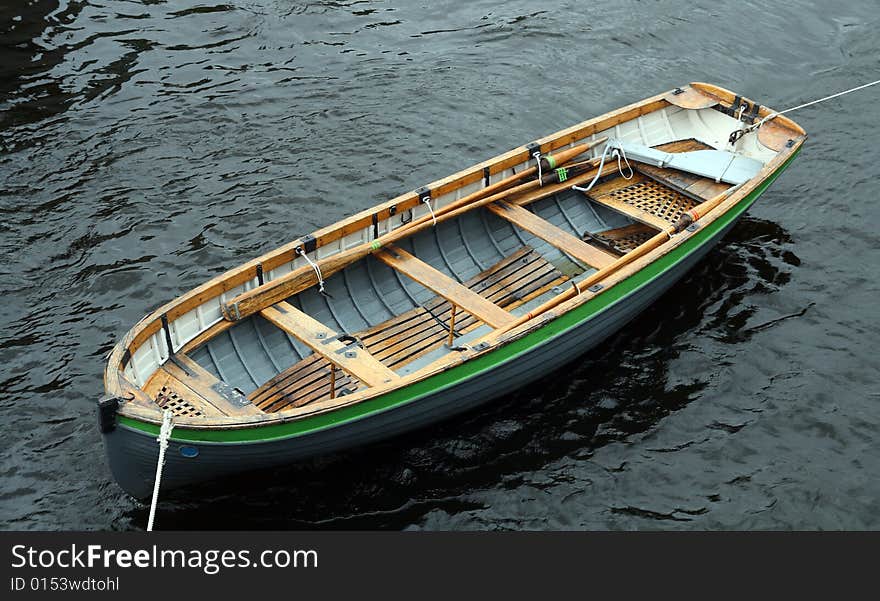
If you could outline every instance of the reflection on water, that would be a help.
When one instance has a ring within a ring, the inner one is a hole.
[[[545,134],[690,80],[717,82],[779,109],[875,78],[878,13],[870,3],[846,0],[821,8],[814,3],[615,2],[451,2],[230,0],[222,2],[36,0],[0,3],[0,361],[0,414],[6,451],[0,459],[0,524],[9,528],[143,528],[146,512],[111,483],[93,418],[105,355],[122,333],[152,308],[242,261],[364,208]],[[863,474],[876,472],[880,368],[873,359],[880,334],[875,310],[880,259],[872,224],[880,221],[874,131],[880,105],[870,93],[797,114],[812,136],[804,153],[735,230],[674,291],[587,357],[482,411],[367,449],[169,495],[158,511],[160,528],[448,528],[877,527],[879,484]]]

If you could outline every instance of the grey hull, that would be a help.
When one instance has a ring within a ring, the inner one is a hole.
[[[235,443],[202,443],[182,445],[172,440],[167,453],[162,482],[162,490],[220,478],[226,475],[287,464],[306,457],[328,453],[391,437],[444,419],[505,395],[548,374],[593,348],[622,327],[651,304],[709,252],[735,223],[735,220],[694,250],[683,260],[643,286],[577,326],[533,348],[525,355],[497,366],[489,372],[460,382],[451,387],[418,400],[337,426],[288,438],[257,442]],[[110,467],[116,480],[125,491],[138,498],[145,498],[151,493],[158,452],[156,437],[120,424],[105,436]],[[181,455],[181,446],[196,447],[197,457],[187,458]]]

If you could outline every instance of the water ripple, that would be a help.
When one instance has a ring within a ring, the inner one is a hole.
[[[6,528],[142,529],[146,509],[125,497],[110,480],[92,411],[101,390],[102,359],[122,332],[149,310],[230,266],[347,215],[535,137],[690,80],[714,81],[780,108],[875,78],[877,15],[866,3],[844,0],[821,10],[812,0],[718,2],[549,2],[538,10],[526,0],[413,3],[373,0],[296,3],[257,0],[196,4],[176,0],[98,4],[80,0],[38,0],[0,5],[0,280],[5,303],[0,304],[0,412],[7,449],[0,461],[0,521]],[[678,286],[613,338],[564,370],[474,413],[384,444],[167,496],[159,510],[160,528],[226,528],[232,512],[240,528],[522,529],[529,528],[877,528],[877,446],[880,325],[876,317],[880,254],[871,224],[880,220],[874,128],[880,117],[875,99],[868,93],[798,114],[812,136],[802,156],[720,246]]]

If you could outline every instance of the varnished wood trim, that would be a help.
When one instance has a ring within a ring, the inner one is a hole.
[[[665,100],[674,105],[685,109],[696,110],[707,108],[717,105],[720,100],[716,97],[710,96],[691,86],[687,85],[667,93],[664,97]]]
[[[259,264],[267,272],[293,260],[296,249],[304,243],[299,238],[216,277],[162,306],[136,324],[113,349],[105,373],[104,384],[108,392],[118,394],[123,389],[116,373],[126,350],[132,353],[162,327],[158,318],[165,313],[170,322],[212,299],[253,279]],[[536,140],[545,154],[570,145],[626,121],[662,109],[670,104],[663,99],[664,92]],[[416,192],[408,192],[313,233],[319,247],[367,227],[371,224],[374,213],[381,220],[389,218],[392,207],[398,212],[417,206],[419,202]],[[427,185],[434,196],[440,196],[464,187],[482,179],[486,167],[490,174],[496,174],[526,161],[531,157],[524,146],[512,150]]]

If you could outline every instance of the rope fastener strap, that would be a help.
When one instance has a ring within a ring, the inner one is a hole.
[[[537,164],[538,178],[540,186],[543,186],[543,179],[541,157],[541,151],[537,150],[531,155],[535,160]]]
[[[427,187],[422,187],[415,191],[416,195],[417,194],[419,202],[426,205],[432,217],[433,224],[436,228],[437,221],[432,205],[431,190]]]
[[[174,425],[173,420],[173,415],[170,409],[165,409],[163,413],[163,420],[157,440],[159,444],[159,452],[151,504],[150,509],[147,527],[147,531],[152,531],[153,528],[158,497],[165,460],[165,455]]]

